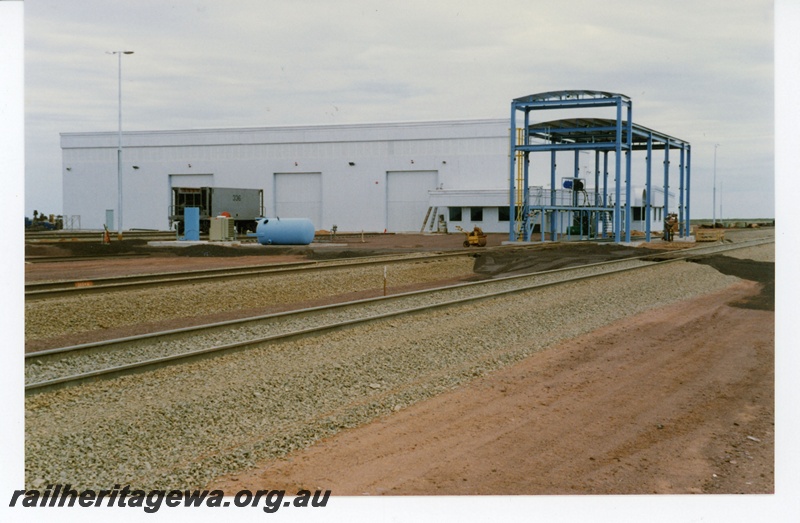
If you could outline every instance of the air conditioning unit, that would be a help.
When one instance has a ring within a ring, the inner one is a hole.
[[[210,219],[209,238],[210,241],[230,241],[235,240],[235,223],[232,217],[228,217],[221,216]]]

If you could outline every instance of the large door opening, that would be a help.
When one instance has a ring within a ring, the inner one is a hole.
[[[276,173],[274,177],[274,201],[275,217],[298,218],[307,218],[311,220],[317,230],[322,227],[322,186],[321,173]]]
[[[172,219],[176,214],[177,210],[174,206],[173,197],[173,188],[191,188],[214,187],[214,181],[213,174],[169,174],[169,185],[167,189],[166,199],[167,215],[167,221],[168,225],[172,226]]]
[[[392,232],[419,232],[425,218],[429,204],[429,192],[436,189],[438,177],[438,171],[389,171],[387,175],[387,231]]]

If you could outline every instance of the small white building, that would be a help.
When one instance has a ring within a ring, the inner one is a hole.
[[[123,229],[170,229],[169,212],[173,187],[231,187],[263,190],[266,216],[310,218],[317,229],[329,229],[335,224],[339,231],[394,232],[455,231],[456,224],[468,230],[477,225],[487,232],[509,232],[509,119],[482,119],[476,120],[399,123],[124,132],[122,157]],[[81,223],[82,228],[116,230],[118,133],[114,132],[61,133],[63,168],[63,208],[66,223]],[[654,215],[653,230],[659,230],[658,218]]]
[[[509,189],[501,190],[438,190],[430,192],[430,206],[444,216],[449,232],[453,232],[457,225],[468,231],[477,226],[487,232],[509,232]],[[642,232],[646,229],[645,187],[641,186],[632,186],[631,230]],[[550,201],[550,187],[531,187],[529,193],[529,206],[534,207]],[[651,231],[663,231],[663,206],[657,203],[650,205]],[[557,220],[556,229],[559,234],[566,235],[573,222],[574,214],[565,212],[552,217]],[[574,194],[571,190],[556,189],[556,203],[568,206]],[[605,224],[598,224],[598,231],[604,230],[607,236],[611,234],[611,202],[608,202],[610,212],[605,218]],[[528,224],[537,233],[541,231],[540,215],[534,212]],[[586,193],[589,198],[577,197],[580,205],[593,202],[594,187],[588,187]],[[654,187],[652,198],[654,202],[663,202],[664,198],[663,188]],[[670,192],[669,196],[670,206],[674,208],[675,202],[675,194]],[[550,231],[549,216],[545,216],[544,231]],[[429,221],[427,230],[436,230]],[[614,193],[614,187],[610,187],[610,192]]]

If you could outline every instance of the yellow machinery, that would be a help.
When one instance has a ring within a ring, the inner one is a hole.
[[[477,246],[482,247],[486,245],[486,236],[483,232],[482,229],[476,226],[471,232],[466,231],[462,228],[460,226],[456,226],[456,230],[457,229],[465,234],[466,238],[463,244],[464,247]]]

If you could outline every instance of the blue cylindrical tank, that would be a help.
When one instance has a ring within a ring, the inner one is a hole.
[[[311,220],[304,218],[259,218],[257,221],[256,236],[259,243],[263,245],[308,245],[313,241],[315,233],[315,229]]]

